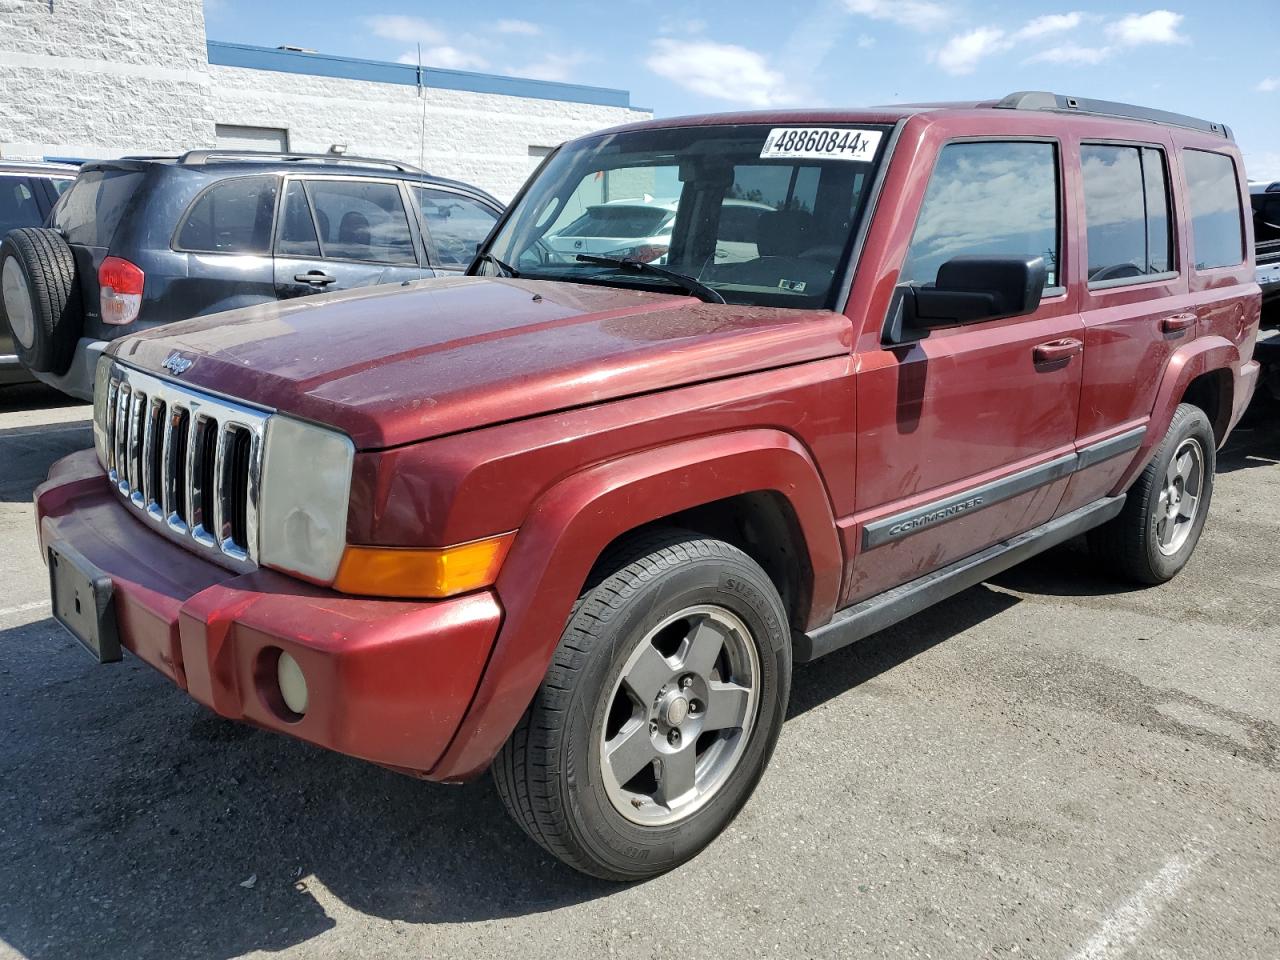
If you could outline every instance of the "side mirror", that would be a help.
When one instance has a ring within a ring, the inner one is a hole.
[[[1040,304],[1047,281],[1047,268],[1043,258],[958,256],[940,266],[934,286],[907,285],[900,288],[901,306],[896,312],[889,338],[891,342],[904,342],[906,332],[1026,315],[1034,312]]]

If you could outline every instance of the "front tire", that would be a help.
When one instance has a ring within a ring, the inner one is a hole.
[[[1216,463],[1216,441],[1207,415],[1198,407],[1184,403],[1178,406],[1168,431],[1151,460],[1130,489],[1123,510],[1117,517],[1088,534],[1089,547],[1096,558],[1125,578],[1150,586],[1166,582],[1182,571],[1195,549],[1206,521],[1212,496]]]
[[[751,795],[771,756],[787,708],[792,664],[787,614],[775,588],[760,566],[730,544],[671,529],[630,541],[607,556],[577,602],[546,677],[532,703],[492,767],[499,793],[510,814],[537,843],[576,870],[609,880],[632,881],[660,874],[691,858],[723,831]]]

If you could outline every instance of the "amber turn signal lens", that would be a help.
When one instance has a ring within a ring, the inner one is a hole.
[[[495,580],[515,535],[512,533],[444,548],[396,548],[347,545],[332,587],[345,593],[398,598],[443,598],[488,586]]]

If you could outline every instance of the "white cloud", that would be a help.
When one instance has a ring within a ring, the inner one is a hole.
[[[935,59],[939,66],[947,72],[957,75],[972,73],[981,61],[1010,48],[1012,41],[1002,29],[991,27],[980,27],[962,34],[951,37],[937,53]]]
[[[1088,47],[1073,43],[1064,43],[1057,46],[1047,48],[1027,58],[1026,63],[1078,64],[1090,65],[1100,63],[1112,55],[1114,51],[1112,47]]]
[[[862,49],[868,49],[872,47],[876,44],[876,38],[867,34],[860,34],[856,40],[856,45]]]
[[[1248,177],[1251,181],[1280,181],[1280,151],[1265,151],[1261,152],[1246,150],[1244,152],[1245,166]]]
[[[845,7],[852,13],[866,16],[872,19],[888,21],[917,30],[928,30],[943,26],[953,18],[947,5],[933,0],[844,0]]]
[[[528,21],[513,19],[499,19],[494,27],[499,33],[529,36],[536,36],[541,34],[542,28],[538,25]]]
[[[707,21],[699,18],[689,18],[681,14],[661,16],[658,21],[657,31],[660,35],[681,36],[688,36],[704,33],[708,27]]]
[[[452,69],[469,70],[486,70],[489,64],[486,58],[478,54],[447,45],[435,46],[437,47],[424,48],[422,52],[422,61],[424,65]]]
[[[367,18],[367,23],[374,34],[380,38],[406,42],[415,42],[425,45],[439,45],[445,43],[446,35],[444,31],[422,18],[402,15],[378,15]]]
[[[573,69],[588,59],[587,55],[577,52],[562,54],[548,54],[538,61],[516,69],[512,72],[517,76],[550,81],[566,81],[570,79]]]
[[[670,38],[654,39],[646,65],[651,71],[699,94],[755,107],[767,107],[794,101],[780,70],[773,69],[761,54],[740,46],[706,41],[680,41]]]
[[[1266,93],[1275,92],[1280,89],[1280,76],[1276,77],[1269,77],[1265,78],[1258,83],[1255,89],[1257,92]]]
[[[445,45],[434,47],[424,48],[421,53],[421,62],[423,66],[447,69],[474,70],[486,70],[489,64],[485,57]],[[397,62],[415,66],[419,63],[418,54],[416,50],[403,53],[397,57]]]
[[[1137,46],[1147,44],[1175,44],[1188,42],[1187,38],[1178,32],[1178,27],[1184,19],[1183,15],[1167,10],[1157,10],[1142,14],[1129,14],[1107,27],[1107,33],[1116,43],[1126,46]]]
[[[1084,21],[1084,14],[1079,12],[1045,15],[1032,19],[1018,31],[1014,37],[1018,40],[1028,40],[1039,39],[1055,34],[1070,31],[1079,26]]]

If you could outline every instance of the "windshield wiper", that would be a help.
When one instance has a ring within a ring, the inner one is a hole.
[[[613,266],[625,271],[629,270],[638,273],[649,273],[669,279],[686,291],[695,295],[706,302],[724,304],[726,300],[719,292],[693,277],[646,262],[631,259],[583,254],[577,254],[576,261],[607,266]]]
[[[513,278],[519,278],[519,273],[515,268],[490,253],[485,252],[477,255],[475,262],[486,262],[491,263],[497,267],[502,271],[502,276]]]

